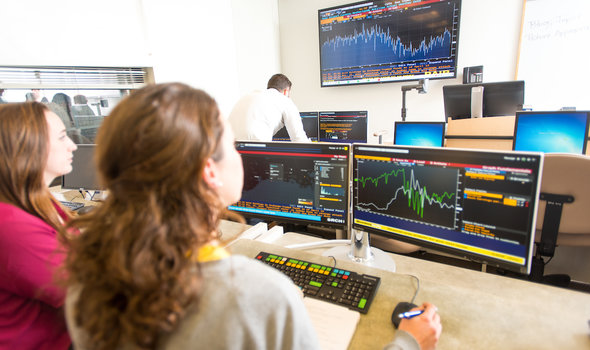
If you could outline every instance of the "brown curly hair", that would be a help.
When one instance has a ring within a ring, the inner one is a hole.
[[[216,103],[206,92],[178,83],[150,85],[138,90],[120,102],[103,123],[97,137],[96,161],[100,179],[109,192],[106,201],[92,212],[72,220],[70,225],[82,232],[78,237],[69,237],[65,242],[69,249],[65,267],[69,276],[68,285],[81,287],[79,297],[75,304],[74,317],[76,322],[88,335],[88,346],[97,349],[111,349],[123,343],[130,343],[139,348],[154,348],[160,335],[173,330],[182,318],[184,309],[197,299],[200,283],[197,265],[189,254],[217,237],[216,228],[224,209],[215,191],[206,184],[202,175],[207,159],[220,160],[223,156],[220,141],[223,131],[223,123]]]

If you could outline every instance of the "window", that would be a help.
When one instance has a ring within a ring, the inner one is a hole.
[[[103,120],[123,97],[127,95],[134,89],[141,88],[153,80],[152,68],[140,67],[46,67],[0,66],[0,103],[20,102],[36,100],[47,104],[49,108],[59,116],[66,126],[67,134],[78,144],[85,144],[94,143],[97,131]]]

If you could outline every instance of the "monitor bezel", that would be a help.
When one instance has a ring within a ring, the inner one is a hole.
[[[397,240],[427,248],[471,261],[504,269],[526,275],[530,274],[532,262],[534,257],[535,237],[541,189],[542,176],[544,155],[539,152],[521,152],[478,149],[452,148],[447,147],[441,148],[410,146],[354,144],[352,151],[351,164],[352,175],[351,179],[352,185],[350,197],[351,205],[351,229],[368,232],[389,239]],[[508,154],[516,156],[533,156],[538,157],[539,161],[537,182],[535,192],[534,206],[530,231],[527,240],[527,248],[526,265],[523,266],[490,257],[445,246],[423,241],[402,235],[386,232],[382,230],[360,225],[355,223],[355,212],[354,194],[356,182],[354,177],[356,176],[354,158],[356,147],[369,147],[377,150],[382,149],[397,149],[401,150],[408,149],[417,149],[428,150],[438,152],[463,152],[474,153],[481,152],[501,154]]]
[[[307,135],[312,142],[318,142],[319,140],[319,112],[317,111],[313,111],[311,112],[300,112],[300,116],[303,120],[304,117],[301,115],[309,115],[314,114],[315,116],[316,121],[315,126],[315,131],[317,136],[315,136],[315,140],[313,139],[314,137],[310,137],[310,135]],[[307,131],[304,126],[304,130],[307,132]]]
[[[333,223],[321,221],[313,221],[287,217],[272,215],[268,215],[257,213],[251,213],[250,212],[227,209],[246,218],[253,218],[283,224],[310,225],[335,229],[348,230],[350,226],[351,184],[351,168],[352,144],[344,143],[315,142],[311,143],[274,141],[268,142],[259,141],[237,140],[235,142],[237,150],[237,143],[258,144],[269,144],[275,146],[288,146],[299,145],[312,148],[323,147],[331,147],[348,146],[347,159],[347,167],[345,185],[346,198],[345,202],[344,223]]]
[[[311,111],[307,112],[299,112],[301,119],[305,118],[301,115],[315,115],[316,123],[315,131],[318,136],[314,138],[315,137],[310,137],[307,132],[309,130],[305,130],[305,125],[304,128],[305,133],[306,131],[306,136],[313,142],[317,142],[319,139],[319,112],[315,111]],[[275,139],[276,132],[273,136],[272,141],[281,142],[290,142],[290,137],[289,139],[279,138]],[[288,137],[288,133],[285,126],[283,126],[277,133],[282,130],[286,130],[284,131],[287,132]]]
[[[584,137],[585,142],[583,142],[582,151],[581,155],[586,155],[588,142],[590,141],[590,139],[588,135],[590,126],[590,111],[584,110],[579,111],[518,111],[515,117],[514,130],[512,146],[512,150],[515,151],[518,132],[519,118],[524,115],[555,115],[578,114],[586,114],[586,119]],[[569,153],[567,152],[547,152],[550,153]],[[573,154],[580,154],[578,153],[570,153]]]
[[[440,143],[439,147],[444,147],[446,131],[446,124],[445,122],[423,121],[398,121],[394,122],[394,135],[393,144],[397,146],[396,142],[398,134],[398,125],[441,125],[442,129],[441,143]]]
[[[338,110],[328,111],[324,110],[318,112],[318,142],[331,143],[343,143],[343,144],[347,143],[351,144],[355,143],[368,143],[369,115],[368,110],[350,110],[352,111],[344,110]],[[356,140],[342,140],[342,142],[338,141],[333,141],[326,139],[322,139],[321,136],[322,132],[321,127],[321,123],[322,113],[346,113],[353,114],[357,116],[363,113],[365,114],[365,129],[364,138],[363,142]]]

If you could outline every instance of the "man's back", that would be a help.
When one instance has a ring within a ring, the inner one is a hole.
[[[303,142],[309,141],[303,128],[298,109],[290,98],[282,94],[276,89],[271,88],[266,90],[251,93],[241,98],[236,104],[230,114],[229,119],[237,139],[244,140],[271,141],[274,134],[285,125],[292,141]]]

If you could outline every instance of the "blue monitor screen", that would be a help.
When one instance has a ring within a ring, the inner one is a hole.
[[[314,142],[318,141],[318,112],[300,112],[300,116],[302,120],[304,130],[307,136],[310,140]],[[272,141],[290,141],[290,138],[288,134],[287,130],[284,126],[274,135]]]
[[[515,137],[513,145],[513,149],[519,151],[535,151],[549,153],[567,153],[584,154],[586,149],[588,130],[589,111],[557,111],[555,112],[518,112],[516,116],[515,129]]]
[[[419,146],[432,147],[442,147],[444,144],[444,138],[445,122],[396,122],[394,130],[394,144],[397,145]]]

